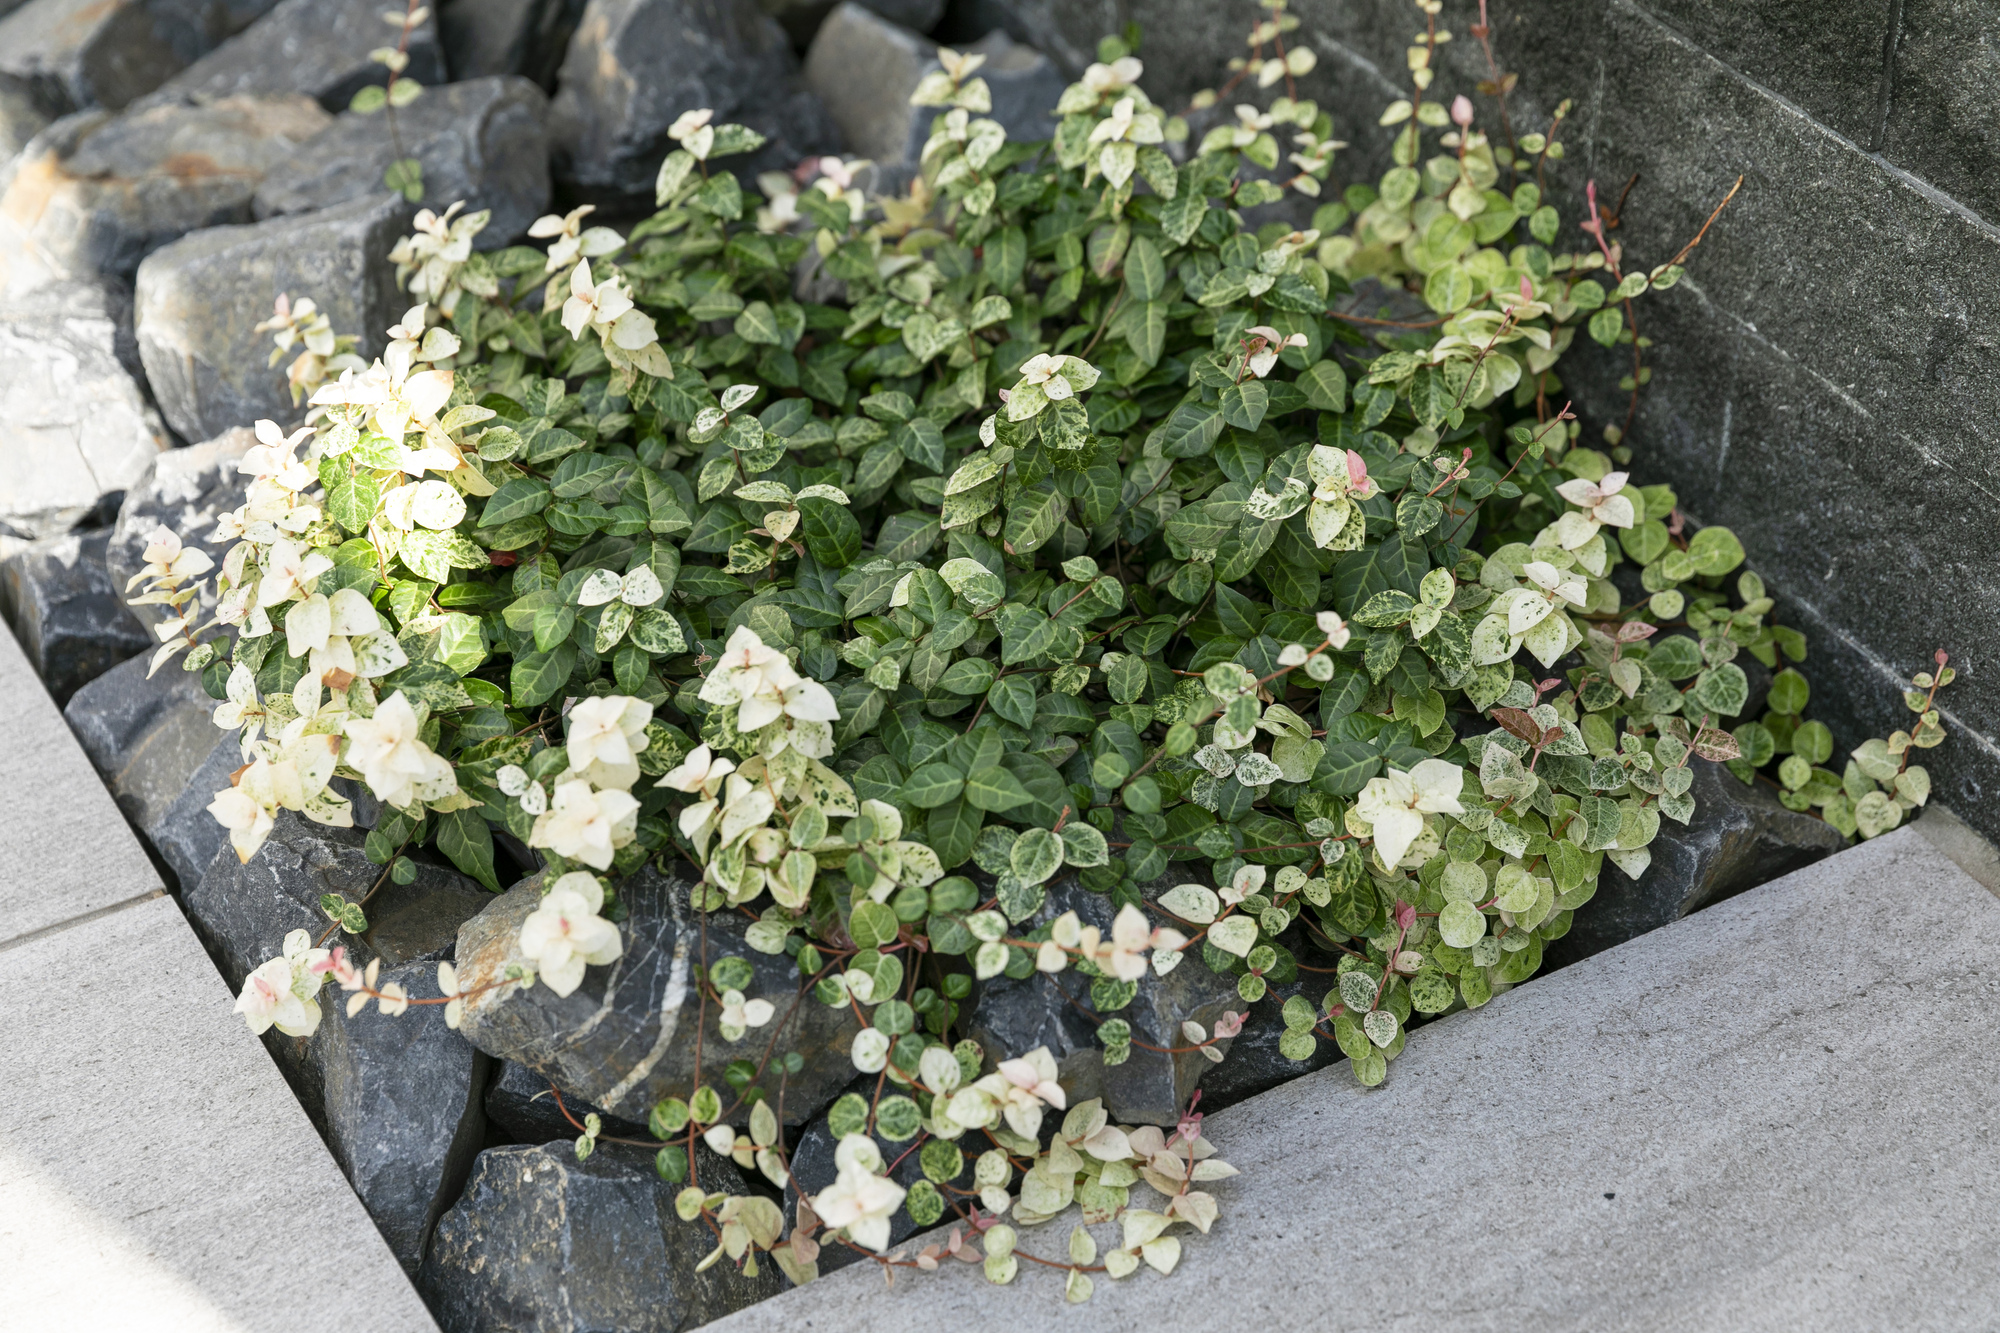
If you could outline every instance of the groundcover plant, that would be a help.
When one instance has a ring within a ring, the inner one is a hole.
[[[1612,864],[1641,877],[1662,819],[1689,821],[1693,762],[1772,770],[1787,804],[1872,837],[1928,797],[1911,751],[1943,739],[1933,699],[1950,669],[1915,679],[1912,731],[1863,745],[1840,775],[1796,669],[1775,670],[1762,720],[1741,719],[1751,687],[1740,660],[1804,656],[1728,530],[1685,527],[1669,486],[1634,482],[1619,427],[1586,448],[1556,370],[1577,335],[1633,348],[1633,392],[1647,377],[1633,303],[1676,282],[1689,250],[1647,268],[1621,254],[1590,199],[1571,250],[1543,184],[1563,128],[1513,135],[1500,70],[1484,90],[1503,132],[1431,86],[1439,3],[1419,0],[1411,96],[1388,107],[1396,166],[1329,199],[1332,122],[1290,84],[1313,64],[1280,0],[1268,0],[1229,86],[1175,115],[1148,100],[1129,40],[1114,39],[1061,101],[1052,143],[1009,143],[973,58],[947,52],[912,100],[937,114],[907,194],[865,198],[853,163],[824,158],[747,196],[727,162],[762,142],[745,127],[684,115],[658,176],[658,212],[621,234],[576,211],[534,225],[542,246],[473,252],[484,215],[425,212],[392,256],[414,304],[370,365],[302,299],[272,320],[306,423],[290,434],[264,421],[204,625],[205,556],[161,531],[139,597],[175,608],[160,655],[200,672],[247,764],[211,807],[247,860],[284,810],[348,827],[336,776],[362,781],[384,807],[366,842],[386,881],[415,875],[408,851],[430,846],[496,891],[496,829],[538,853],[545,896],[520,930],[525,966],[483,989],[572,991],[622,950],[618,880],[650,860],[687,866],[696,908],[751,917],[750,946],[796,962],[796,992],[752,996],[746,959],[701,957],[698,1000],[722,1019],[714,1076],[651,1108],[660,1171],[729,1263],[810,1279],[823,1243],[887,1250],[892,1216],[959,1223],[945,1240],[878,1262],[927,1269],[955,1256],[1006,1283],[1023,1259],[1059,1270],[1077,1300],[1099,1275],[1175,1267],[1185,1229],[1209,1230],[1224,1176],[1193,1107],[1177,1126],[1116,1126],[1096,1100],[1070,1105],[1047,1049],[989,1064],[955,1025],[978,979],[1076,973],[1110,1065],[1136,1044],[1123,1010],[1147,976],[1186,966],[1229,975],[1246,1003],[1306,974],[1326,987],[1283,1004],[1287,1058],[1336,1042],[1361,1083],[1381,1082],[1415,1019],[1473,1007],[1530,976]],[[839,1178],[788,1216],[769,1196],[713,1192],[694,1172],[697,1141],[782,1186],[789,1166],[773,1095],[800,1060],[756,1032],[813,1003],[861,1015],[850,1058],[877,1089],[833,1104]],[[466,1002],[448,963],[436,997],[413,997],[350,964],[335,937],[366,929],[366,902],[328,896],[326,935],[297,934],[247,980],[238,1007],[255,1031],[312,1032],[329,977],[355,1010]],[[1029,929],[1059,875],[1116,905],[1108,931],[1066,914]],[[1061,1253],[1029,1256],[1015,1235],[1075,1203],[1117,1243],[1076,1226]],[[1244,213],[1301,195],[1318,202],[1307,230]],[[877,1138],[919,1153],[924,1180],[892,1181]],[[1176,1048],[1220,1059],[1236,1013]]]

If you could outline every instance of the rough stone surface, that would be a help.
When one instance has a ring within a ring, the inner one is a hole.
[[[86,278],[103,273],[129,280],[146,254],[194,229],[251,220],[250,200],[261,176],[272,167],[298,156],[302,145],[332,122],[313,101],[295,98],[233,98],[201,106],[161,105],[118,117],[91,111],[60,120],[27,148],[0,200],[0,240],[6,244],[6,283],[19,287],[45,276]]]
[[[322,1022],[311,1038],[302,1041],[271,1032],[266,1041],[397,1260],[414,1277],[432,1227],[461,1190],[484,1133],[483,1092],[492,1062],[445,1025],[442,1005],[415,1006],[402,1015],[388,1018],[373,1006],[351,1018],[345,1013],[345,993],[330,984],[321,994]],[[401,984],[413,997],[436,995],[436,963],[426,962],[383,968],[377,982]]]
[[[238,37],[196,61],[159,87],[152,96],[159,99],[209,99],[248,94],[305,94],[332,111],[343,111],[362,86],[385,83],[386,69],[368,58],[371,51],[395,44],[395,31],[382,20],[383,6],[374,0],[283,0]],[[412,32],[406,76],[427,84],[445,82],[445,69],[434,16]]]
[[[1336,1044],[1323,1039],[1315,1042],[1313,1054],[1303,1061],[1293,1061],[1279,1052],[1279,1042],[1286,1031],[1281,1011],[1285,1000],[1300,994],[1317,1006],[1334,987],[1332,975],[1315,975],[1303,980],[1271,987],[1263,998],[1248,1005],[1243,1031],[1231,1041],[1225,1059],[1201,1075],[1199,1109],[1205,1113],[1231,1106],[1290,1081],[1344,1060]],[[1315,966],[1329,966],[1333,960],[1320,954],[1307,955]]]
[[[790,1140],[790,1183],[786,1186],[784,1203],[788,1217],[794,1217],[802,1186],[807,1199],[832,1185],[838,1176],[835,1158],[838,1141],[829,1129],[825,1113],[815,1118],[794,1140]],[[877,1134],[873,1136],[885,1162],[894,1164],[889,1176],[906,1189],[925,1178],[919,1153],[910,1151],[915,1140],[898,1142]],[[822,1275],[858,1262],[863,1255],[843,1243],[823,1244],[817,1263]],[[991,1144],[981,1135],[972,1135],[960,1145],[965,1154],[964,1169],[950,1184],[963,1191],[974,1189],[974,1159]],[[891,1219],[891,1245],[900,1244],[918,1229],[901,1207]],[[842,1092],[873,1098],[877,1084],[877,1075],[859,1075]]]
[[[1790,811],[1779,803],[1768,786],[1746,787],[1720,765],[1697,762],[1693,788],[1697,811],[1687,827],[1665,819],[1651,848],[1654,860],[1636,882],[1607,860],[1595,896],[1575,914],[1570,931],[1547,946],[1544,968],[1562,967],[1786,874],[1847,847],[1846,836],[1811,814]]]
[[[0,300],[0,417],[9,427],[0,444],[0,554],[27,540],[65,534],[137,481],[167,442],[165,430],[122,357],[130,345],[120,326],[129,327],[129,313],[116,293],[94,284],[62,283]]]
[[[0,1244],[7,1256],[7,1326],[22,1329],[199,1330],[203,1333],[257,1333],[279,1324],[298,1333],[434,1333],[434,1324],[270,1060],[231,1011],[232,996],[202,953],[172,900],[160,897],[15,944],[11,938],[32,919],[13,913],[11,871],[30,870],[38,899],[69,899],[102,888],[125,898],[157,882],[105,799],[102,813],[89,810],[73,794],[60,822],[63,858],[28,866],[18,803],[3,834],[11,875],[0,891],[0,989],[8,1036],[0,1045]],[[123,971],[118,1005],[78,1003],[76,981],[109,959],[145,960]],[[55,767],[88,768],[67,737],[31,756],[44,784]],[[75,1111],[110,1098],[117,1105],[117,1149],[106,1152],[104,1119]],[[104,855],[115,850],[132,872],[105,874]],[[9,691],[9,726],[22,715]]]
[[[135,318],[138,345],[149,381],[166,418],[185,438],[205,439],[265,417],[288,421],[297,417],[281,368],[269,368],[270,335],[254,332],[280,293],[312,298],[338,331],[360,334],[363,354],[380,350],[384,331],[404,309],[405,295],[397,290],[386,256],[416,210],[396,196],[378,196],[311,213],[194,233],[151,254],[138,269]]]
[[[104,560],[115,587],[122,591],[144,565],[144,551],[154,530],[163,525],[180,536],[185,546],[200,546],[219,567],[232,541],[212,538],[218,516],[243,504],[246,480],[236,466],[256,440],[250,428],[234,428],[204,443],[160,452],[126,493],[112,529]],[[161,607],[127,607],[144,626],[166,617]],[[204,596],[204,605],[213,605],[213,575]]]
[[[908,99],[926,73],[937,68],[936,43],[849,0],[836,8],[820,28],[806,59],[807,86],[821,98],[852,152],[875,163],[893,189],[915,172],[938,110],[911,106]],[[987,81],[993,97],[992,117],[1005,126],[1012,141],[1031,141],[1050,137],[1055,129],[1050,114],[1066,82],[1053,63],[1033,49],[1013,42],[1004,31],[997,31],[965,48],[988,56],[978,75]]]
[[[211,864],[228,844],[228,833],[207,809],[216,794],[231,784],[231,775],[244,764],[237,741],[218,729],[216,742],[162,815],[142,831],[182,887],[198,887]]]
[[[512,1061],[502,1061],[485,1095],[485,1117],[516,1143],[532,1144],[576,1139],[581,1131],[562,1114],[565,1108],[580,1123],[590,1112],[600,1114],[603,1134],[626,1138],[645,1138],[649,1132],[643,1117],[633,1121],[613,1115],[592,1103],[565,1096],[563,1108],[558,1107],[548,1079]]]
[[[10,794],[4,846],[7,870],[0,878],[0,943],[161,893],[159,878],[133,838],[125,831],[118,810],[11,634],[0,634],[0,717],[7,719],[6,743],[0,745],[0,782]],[[92,836],[78,837],[79,828],[93,830]]]
[[[1091,1304],[1064,1305],[1058,1280],[1034,1272],[995,1288],[967,1265],[886,1289],[873,1271],[846,1271],[719,1323],[717,1333],[818,1328],[1013,1330],[1028,1327],[1149,1328],[1185,1323],[1191,1302],[1228,1310],[1231,1326],[1316,1329],[1531,1328],[1551,1333],[1694,1329],[1725,1333],[1984,1328],[2000,1295],[2000,1275],[1986,1259],[2000,1232],[1989,1203],[2000,1181],[1986,1101],[2000,1070],[2000,981],[1989,961],[2000,944],[2000,903],[1911,828],[1884,837],[1416,1032],[1382,1088],[1364,1090],[1341,1068],[1309,1075],[1208,1120],[1203,1131],[1242,1175],[1215,1187],[1222,1217],[1208,1238],[1186,1233],[1176,1274],[1099,1282]],[[1341,1298],[1330,1302],[1324,1283],[1278,1278],[1300,1253],[1342,1253]],[[1075,1218],[1063,1217],[1021,1236],[1021,1250],[1058,1257]]]
[[[665,133],[682,111],[711,107],[717,122],[743,122],[770,140],[757,154],[726,159],[731,171],[789,169],[807,154],[839,147],[817,99],[800,85],[798,66],[782,28],[752,5],[713,0],[591,0],[571,42],[550,119],[556,179],[585,198],[652,207],[658,164],[673,145]]]
[[[693,1329],[779,1291],[784,1281],[776,1265],[767,1261],[756,1278],[747,1278],[723,1261],[698,1274],[694,1267],[715,1245],[707,1227],[680,1222],[672,1203],[678,1187],[662,1182],[645,1151],[606,1144],[580,1163],[567,1144],[491,1148],[479,1155],[463,1197],[440,1221],[418,1281],[447,1333],[540,1333],[544,1330],[643,1330],[670,1333]],[[704,1183],[740,1194],[743,1184],[734,1167],[709,1157],[700,1167]]]
[[[630,915],[621,925],[624,955],[612,964],[589,967],[579,989],[562,998],[538,982],[527,990],[507,985],[467,1001],[461,1031],[480,1049],[549,1077],[568,1093],[637,1121],[664,1095],[687,1095],[694,1084],[693,968],[702,962],[703,928],[690,909],[687,884],[648,868],[620,883],[618,892]],[[787,1079],[787,1101],[805,1113],[830,1101],[853,1074],[846,1054],[858,1027],[850,1008],[832,1009],[807,996],[792,1009],[784,997],[796,991],[797,977],[790,959],[759,953],[744,941],[745,917],[720,911],[706,917],[706,950],[711,961],[732,955],[750,962],[756,977],[749,993],[767,996],[779,1007],[772,1025],[756,1030],[755,1051],[775,1040],[778,1052],[796,1048],[806,1061],[802,1072]],[[517,885],[460,929],[456,956],[460,985],[467,990],[503,977],[509,963],[529,965],[517,946],[521,924],[540,901],[540,882],[532,879]],[[717,1006],[710,1004],[702,1045],[711,1069],[720,1052],[753,1050],[721,1039]]]
[[[809,46],[839,0],[759,0],[761,7],[779,22],[796,46],[803,49]],[[858,0],[864,6],[892,23],[917,32],[929,32],[943,17],[947,6],[944,0]]]
[[[447,68],[454,79],[470,79],[507,74],[524,75],[546,90],[554,89],[556,74],[584,8],[584,0],[445,0],[439,11],[440,34]]]
[[[549,198],[546,133],[547,98],[539,88],[522,77],[506,76],[478,79],[429,90],[397,114],[402,155],[422,162],[425,199],[438,209],[463,200],[467,211],[492,210],[492,218],[477,239],[478,248],[493,249],[510,243],[547,209]],[[254,205],[257,218],[306,212],[382,193],[384,174],[398,155],[396,144],[387,136],[381,116],[348,112],[290,163],[268,174],[257,188]]]
[[[30,0],[0,20],[0,83],[25,94],[49,117],[96,107],[117,110],[156,87],[269,7],[269,3],[205,3],[199,0]]]
[[[101,530],[46,539],[29,545],[0,562],[0,597],[15,633],[54,699],[63,704],[81,686],[152,643],[126,613],[121,595],[112,584],[103,564],[108,532]]]
[[[64,708],[64,718],[130,824],[150,837],[225,735],[211,720],[215,704],[202,687],[198,673],[185,672],[172,662],[149,678],[150,650],[114,667],[79,689]]]
[[[416,880],[398,886],[363,854],[360,830],[328,828],[283,811],[266,845],[245,865],[226,845],[197,886],[184,886],[182,901],[193,925],[232,988],[259,964],[281,954],[285,935],[303,928],[318,936],[330,924],[319,906],[320,895],[331,892],[360,903],[379,880],[382,885],[365,907],[371,929],[361,937],[340,936],[361,963],[380,956],[387,968],[448,957],[459,926],[491,899],[486,892],[454,871],[420,863]],[[435,993],[434,976],[424,991]]]
[[[1195,1051],[1172,1055],[1139,1047],[1141,1042],[1160,1047],[1184,1046],[1180,1024],[1191,1019],[1210,1029],[1225,1010],[1243,1010],[1234,979],[1212,973],[1196,958],[1189,958],[1163,978],[1147,972],[1133,1001],[1114,1015],[1130,1022],[1135,1045],[1124,1064],[1103,1066],[1096,1029],[1101,1019],[1089,1011],[1090,983],[1072,973],[1054,976],[1037,972],[1024,979],[997,977],[982,984],[967,1020],[968,1033],[994,1061],[1013,1058],[1039,1046],[1047,1046],[1058,1065],[1062,1083],[1076,1101],[1101,1096],[1110,1115],[1120,1123],[1173,1125],[1211,1063]],[[1108,934],[1114,915],[1109,897],[1084,890],[1073,878],[1053,882],[1043,907],[1027,928],[1070,910]]]
[[[117,110],[224,43],[272,9],[273,0],[30,0],[25,4],[8,4],[4,79],[8,85],[28,91],[50,116],[98,107]]]

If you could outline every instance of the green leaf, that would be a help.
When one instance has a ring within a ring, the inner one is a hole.
[[[1783,715],[1798,716],[1804,712],[1810,701],[1811,694],[1809,681],[1799,672],[1789,667],[1773,675],[1767,698],[1767,705],[1771,711]]]
[[[1309,406],[1321,411],[1339,413],[1346,410],[1347,381],[1344,369],[1335,361],[1323,360],[1310,367],[1298,377],[1297,385],[1305,393]]]
[[[564,687],[573,671],[576,658],[576,647],[566,642],[547,652],[539,652],[516,656],[510,674],[510,689],[514,706],[520,708],[534,707],[551,699]]]
[[[960,865],[970,857],[983,823],[985,811],[966,800],[956,800],[932,810],[925,826],[925,839],[947,869]]]
[[[1624,329],[1623,311],[1616,307],[1609,307],[1596,312],[1588,321],[1588,332],[1592,339],[1604,346],[1609,347],[1617,343]]]
[[[894,910],[887,903],[879,903],[864,899],[854,906],[848,925],[848,931],[857,946],[864,949],[878,948],[896,941],[900,928],[900,922]]]
[[[444,812],[437,815],[437,841],[439,849],[462,871],[497,894],[500,890],[494,867],[494,845],[490,828],[478,809],[469,808]]]
[[[800,526],[811,554],[821,565],[838,568],[850,565],[861,552],[862,534],[859,524],[846,506],[822,497],[808,497],[797,502],[802,517]]]
[[[1167,270],[1158,248],[1149,237],[1140,236],[1133,239],[1127,252],[1124,263],[1124,277],[1132,300],[1150,302],[1156,300],[1164,290],[1167,282]]]
[[[542,512],[550,504],[551,492],[547,483],[535,478],[521,477],[505,482],[487,501],[479,522],[479,527],[494,527],[512,520]]]
[[[337,478],[335,483],[327,489],[327,513],[346,532],[357,535],[365,532],[375,512],[379,498],[379,488],[374,474],[368,470],[350,465],[346,475]]]
[[[1251,379],[1222,389],[1220,399],[1220,407],[1223,420],[1229,425],[1245,431],[1255,431],[1262,422],[1268,407],[1270,393],[1260,380]]]
[[[931,763],[917,768],[905,782],[902,791],[902,800],[913,806],[924,809],[935,809],[956,801],[962,790],[964,782],[962,775],[955,769],[945,763]]]
[[[976,770],[965,779],[964,798],[966,803],[981,811],[1004,812],[1029,803],[1034,799],[1017,777],[1005,769],[996,765]]]
[[[1710,576],[1726,574],[1742,563],[1746,552],[1730,529],[1719,527],[1706,527],[1695,533],[1688,543],[1687,554],[1698,574]]]

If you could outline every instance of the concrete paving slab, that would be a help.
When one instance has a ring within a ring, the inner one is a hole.
[[[172,900],[161,897],[0,949],[0,1005],[8,1033],[0,1049],[0,1280],[6,1292],[0,1326],[21,1329],[125,1329],[181,1333],[319,1332],[435,1333],[435,1325],[266,1053],[231,1010],[231,997]]]
[[[1243,1176],[1212,1186],[1223,1212],[1211,1236],[1187,1235],[1177,1273],[1098,1281],[1089,1305],[1065,1306],[1060,1276],[1024,1266],[1012,1287],[994,1288],[962,1264],[932,1275],[903,1271],[892,1289],[865,1263],[710,1325],[717,1333],[1086,1327],[1101,1331],[1204,1325],[1267,1329],[1763,1333],[1993,1329],[1999,1309],[2000,1151],[1993,1113],[2000,1076],[2000,903],[1915,828],[1906,827],[1417,1032],[1381,1089],[1363,1090],[1337,1065],[1212,1116],[1206,1133]],[[1021,1250],[1061,1259],[1072,1217],[1022,1233]]]
[[[128,829],[103,784],[11,634],[0,631],[0,792],[7,793],[6,808],[0,812],[0,945],[74,919],[162,893],[159,876]]]

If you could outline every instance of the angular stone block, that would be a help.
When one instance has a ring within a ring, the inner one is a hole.
[[[724,1260],[697,1274],[694,1267],[715,1245],[707,1227],[681,1222],[672,1205],[677,1188],[662,1181],[644,1151],[606,1144],[580,1163],[567,1144],[491,1148],[479,1155],[463,1198],[441,1220],[418,1281],[447,1333],[497,1333],[507,1330],[691,1330],[777,1292],[784,1282],[777,1265],[767,1259],[756,1278],[747,1278]],[[728,1192],[743,1192],[736,1170],[711,1159],[702,1166],[703,1183]]]
[[[408,297],[397,289],[387,253],[407,230],[415,209],[397,196],[378,195],[312,213],[196,232],[151,254],[139,268],[136,292],[136,335],[149,382],[169,422],[186,438],[205,439],[261,418],[296,419],[283,366],[269,367],[270,334],[255,332],[280,294],[313,299],[339,332],[359,334],[364,355],[381,348],[384,331],[406,307]]]
[[[1978,212],[1987,222],[2000,223],[2000,145],[1996,145],[1985,110],[2000,91],[2000,11],[1989,3],[1965,3],[1960,0],[1901,0],[1901,26],[1895,37],[1894,64],[1884,123],[1877,141],[1863,143]]]
[[[121,593],[145,565],[144,551],[156,529],[163,526],[178,534],[185,546],[200,546],[219,567],[234,540],[217,540],[212,536],[219,516],[243,504],[247,482],[236,466],[256,441],[252,430],[237,427],[201,444],[161,452],[125,494],[106,550],[106,569]],[[128,607],[128,611],[147,627],[167,617],[163,609],[155,606]],[[213,577],[204,590],[204,607],[213,605]]]
[[[797,48],[806,49],[840,0],[759,0],[761,7],[779,22]],[[857,0],[868,9],[900,27],[922,33],[932,30],[944,16],[947,6],[945,0]]]
[[[1565,966],[1801,868],[1847,847],[1844,834],[1810,813],[1793,812],[1779,803],[1769,786],[1746,787],[1720,765],[1697,760],[1691,793],[1697,802],[1694,816],[1686,827],[1665,819],[1651,847],[1652,865],[1635,881],[1606,860],[1595,896],[1575,911],[1569,932],[1546,947],[1544,970]]]
[[[283,0],[233,40],[200,58],[158,88],[153,97],[162,100],[200,100],[250,94],[304,94],[331,111],[343,111],[362,87],[386,82],[386,69],[368,58],[372,50],[395,45],[395,30],[382,20],[383,6],[374,0]],[[446,77],[434,16],[412,32],[405,75],[425,84],[442,83]]]
[[[806,82],[825,104],[852,152],[877,164],[885,189],[900,189],[916,171],[938,109],[911,106],[908,99],[926,73],[938,68],[936,43],[848,0],[838,6],[821,26],[805,61]],[[1032,141],[1053,136],[1053,110],[1066,82],[1053,63],[1033,49],[1013,42],[1004,31],[997,31],[964,48],[988,58],[977,74],[986,80],[994,98],[991,116],[1005,126],[1012,141]]]
[[[751,964],[755,979],[746,993],[768,997],[778,1008],[773,1023],[734,1043],[721,1038],[718,1006],[709,1003],[701,1042],[707,1070],[736,1055],[796,1049],[805,1066],[787,1079],[787,1104],[803,1117],[832,1099],[853,1075],[847,1052],[859,1027],[851,1007],[831,1008],[805,993],[792,1005],[798,979],[791,960],[754,951],[745,941],[745,918],[730,912],[709,913],[704,924],[695,918],[688,899],[689,885],[649,867],[619,883],[618,894],[629,915],[620,925],[624,954],[612,964],[590,966],[579,989],[561,998],[538,980],[530,988],[505,984],[467,1001],[461,1030],[480,1049],[546,1076],[566,1092],[639,1122],[656,1100],[669,1095],[688,1096],[694,1085],[696,992],[691,978],[705,942],[708,959],[736,956]],[[458,934],[457,969],[464,990],[501,980],[510,964],[532,966],[518,948],[521,925],[541,900],[540,880],[525,880],[464,925]]]
[[[212,714],[216,704],[203,689],[198,673],[184,672],[175,661],[148,677],[151,652],[143,652],[106,672],[76,691],[63,711],[66,721],[129,823],[150,837],[226,734],[214,725]]]
[[[167,441],[166,431],[127,366],[129,310],[113,292],[93,284],[59,283],[0,299],[0,418],[10,426],[0,445],[0,552],[23,540],[60,536],[118,501],[114,498],[139,480]]]
[[[260,964],[282,954],[286,934],[304,928],[317,938],[330,924],[319,905],[322,894],[335,893],[364,906],[371,929],[359,938],[341,933],[340,940],[362,964],[379,955],[387,968],[425,961],[431,965],[450,954],[459,924],[474,915],[492,896],[454,871],[421,863],[413,883],[399,886],[363,854],[364,835],[358,830],[326,828],[284,811],[268,841],[248,863],[239,863],[233,849],[225,846],[197,886],[183,886],[182,902],[196,931],[232,988]]]
[[[556,75],[584,8],[584,0],[446,0],[439,8],[440,37],[451,78],[465,80],[508,74],[522,75],[546,90],[554,88]]]
[[[266,170],[299,156],[302,145],[332,123],[318,105],[304,98],[232,98],[202,106],[158,105],[118,117],[94,111],[65,118],[40,135],[16,167],[0,199],[0,232],[15,249],[7,267],[7,280],[16,287],[37,274],[88,279],[101,274],[130,279],[146,254],[192,230],[251,220],[251,197]]]
[[[787,1218],[795,1218],[802,1191],[807,1200],[836,1183],[838,1172],[835,1155],[840,1141],[831,1132],[824,1112],[795,1135],[787,1135],[789,1178],[783,1194]],[[919,1152],[910,1151],[916,1140],[895,1141],[878,1134],[872,1135],[885,1163],[891,1164],[890,1177],[907,1190],[925,1177]],[[862,1253],[843,1242],[822,1243],[818,1263],[820,1273],[827,1274],[862,1260]],[[988,1144],[983,1135],[974,1134],[960,1145],[965,1155],[963,1171],[948,1184],[962,1191],[974,1190],[974,1161]],[[891,1218],[891,1245],[899,1245],[918,1230],[900,1206]],[[843,1091],[871,1100],[876,1093],[878,1075],[858,1075]]]
[[[559,1108],[550,1080],[512,1061],[502,1061],[485,1094],[486,1118],[516,1143],[531,1144],[575,1140],[582,1132],[579,1127],[589,1113],[598,1113],[604,1135],[644,1139],[649,1133],[644,1119],[628,1120],[604,1111],[595,1104],[565,1095]]]
[[[301,1041],[272,1032],[266,1039],[353,1188],[405,1271],[414,1277],[433,1226],[459,1192],[480,1149],[485,1127],[482,1097],[492,1062],[445,1025],[442,1005],[422,1005],[390,1018],[373,1006],[350,1018],[345,1011],[346,993],[330,983],[319,994],[323,1018],[312,1037]],[[377,982],[401,984],[413,998],[437,995],[435,961],[383,968]]]
[[[704,107],[714,110],[716,122],[743,122],[771,140],[758,154],[725,160],[739,174],[769,169],[791,169],[802,157],[840,146],[821,106],[800,84],[798,66],[782,28],[752,5],[712,0],[591,0],[572,41],[561,74],[551,120],[555,178],[588,199],[652,207],[658,164],[675,145],[665,133],[683,111]]]
[[[1196,956],[1187,958],[1163,978],[1148,971],[1128,1006],[1097,1015],[1089,1006],[1091,986],[1073,973],[1054,975],[1036,972],[1025,978],[997,977],[983,983],[965,1021],[967,1031],[993,1061],[1015,1058],[1045,1045],[1057,1063],[1061,1081],[1075,1101],[1099,1096],[1117,1123],[1175,1125],[1211,1063],[1195,1050],[1176,1054],[1146,1049],[1138,1043],[1163,1048],[1185,1046],[1180,1024],[1191,1019],[1210,1029],[1225,1011],[1244,1011],[1234,978],[1211,973]],[[1115,912],[1108,896],[1086,891],[1073,877],[1052,882],[1043,908],[1022,927],[1031,929],[1069,910],[1108,936]],[[1125,1063],[1106,1067],[1096,1032],[1099,1023],[1114,1016],[1129,1021],[1135,1043]]]
[[[498,249],[523,234],[530,223],[547,210],[549,199],[546,132],[547,98],[534,84],[518,76],[474,79],[429,90],[397,113],[401,154],[421,162],[425,201],[438,212],[461,200],[467,212],[489,209],[494,215],[475,241],[479,249]],[[293,160],[268,174],[257,187],[254,205],[257,218],[303,213],[382,193],[385,173],[399,154],[380,116],[348,112]]]
[[[112,584],[102,562],[109,533],[101,531],[51,538],[27,545],[0,563],[0,598],[15,633],[53,698],[64,704],[77,689],[125,659],[154,645],[127,613],[121,595]]]

